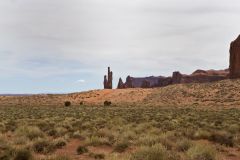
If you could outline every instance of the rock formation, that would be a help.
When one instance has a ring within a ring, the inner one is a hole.
[[[227,69],[225,70],[206,70],[208,71],[202,70],[197,70],[191,74],[189,75],[182,74],[179,72],[178,71],[174,72],[173,73],[171,77],[165,77],[161,76],[155,77],[154,76],[138,78],[129,76],[126,79],[126,83],[123,83],[121,77],[119,81],[118,89],[129,88],[147,88],[162,87],[174,84],[193,83],[201,83],[212,82],[227,79],[229,72],[229,70]]]
[[[134,88],[133,84],[132,77],[128,76],[126,79],[125,87],[128,88]]]
[[[151,86],[150,82],[146,80],[143,80],[141,87],[142,88],[150,88]]]
[[[230,48],[230,64],[229,68],[230,72],[229,77],[232,79],[236,78],[240,78],[240,34],[237,39],[231,43]]]
[[[172,83],[175,84],[180,84],[182,79],[182,74],[180,72],[176,71],[177,72],[173,72],[172,77]]]
[[[119,78],[119,80],[118,84],[117,89],[124,89],[125,88],[125,84],[123,82],[121,78]]]
[[[104,77],[104,89],[112,89],[113,88],[112,85],[113,77],[113,73],[110,69],[110,67],[108,67],[108,77],[106,74]]]
[[[118,86],[119,89],[126,88],[143,88],[162,87],[173,84],[194,83],[204,83],[218,81],[223,80],[229,78],[233,79],[234,78],[240,78],[240,34],[239,36],[236,40],[231,43],[230,50],[230,64],[229,69],[221,70],[197,70],[192,73],[191,75],[181,74],[179,71],[173,72],[172,76],[167,77],[161,76],[156,77],[152,76],[148,77],[134,77],[128,76],[126,79],[126,83],[123,83],[122,79],[120,77],[119,81]],[[107,78],[105,78],[106,80],[107,82]]]

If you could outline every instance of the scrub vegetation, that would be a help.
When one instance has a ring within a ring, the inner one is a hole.
[[[55,106],[43,107],[0,107],[0,160],[32,160],[36,159],[47,160],[95,159],[118,160],[222,160],[228,159],[233,160],[240,159],[239,155],[240,143],[240,109],[233,108],[231,109],[207,109],[185,108],[161,107],[105,106],[86,106],[82,104],[78,106],[59,107]]]

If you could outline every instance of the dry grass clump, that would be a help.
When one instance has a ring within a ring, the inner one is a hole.
[[[21,126],[23,127],[19,127],[15,132],[16,135],[22,137],[20,136],[24,136],[30,139],[31,140],[33,140],[39,138],[43,138],[45,135],[44,134],[38,127],[34,126]]]
[[[190,160],[216,160],[216,156],[217,154],[216,150],[212,147],[204,145],[198,145],[200,144],[196,145],[190,148],[187,152],[187,156],[188,156]]]
[[[168,154],[166,148],[164,147],[160,144],[157,144],[150,147],[148,146],[144,146],[140,147],[135,153],[134,152],[131,158],[131,160],[144,160],[142,159],[147,160],[168,160]]]

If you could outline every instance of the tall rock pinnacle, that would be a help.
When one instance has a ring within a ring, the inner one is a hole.
[[[229,77],[232,79],[236,78],[240,78],[240,34],[237,39],[231,43],[230,50],[230,64],[229,68],[230,72]]]
[[[110,67],[108,67],[108,75],[106,76],[105,74],[104,79],[104,89],[112,89],[113,88],[112,85],[113,77],[113,73],[110,69]]]

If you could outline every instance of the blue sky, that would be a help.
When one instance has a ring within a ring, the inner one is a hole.
[[[234,0],[187,0],[72,0],[0,0],[0,93],[61,93],[81,91],[102,88],[103,76],[110,65],[114,73],[114,81],[115,87],[119,77],[124,78],[128,75],[137,76],[168,75],[177,70],[188,74],[197,69],[224,69],[228,67],[229,43],[239,35],[240,24],[239,20],[240,12],[240,0]]]

